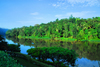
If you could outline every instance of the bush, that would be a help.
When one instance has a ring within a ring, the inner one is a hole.
[[[17,64],[17,60],[15,60],[6,53],[4,51],[0,51],[0,67],[24,67],[18,63]]]
[[[20,48],[20,44],[17,45],[13,44],[8,44],[8,51],[15,52],[20,52],[21,51]]]

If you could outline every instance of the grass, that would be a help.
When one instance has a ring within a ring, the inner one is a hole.
[[[77,39],[71,38],[55,38],[53,39],[58,40],[69,41],[77,41]]]
[[[19,37],[18,35],[18,38],[26,38],[35,39],[33,38],[38,39],[51,39],[53,38],[47,37],[39,37],[27,36],[21,36]],[[67,41],[65,40],[72,41],[76,41],[78,39],[70,38],[54,38],[54,40],[64,40]]]
[[[68,38],[61,37],[63,38],[54,38],[54,40],[65,41],[83,41],[96,42],[100,42],[100,39],[96,39],[84,40],[86,39],[78,40],[70,37]],[[53,38],[47,37],[39,37],[27,36],[18,36],[18,38],[23,38],[36,39],[51,39]]]
[[[100,42],[100,39],[91,39],[88,41],[93,42]]]

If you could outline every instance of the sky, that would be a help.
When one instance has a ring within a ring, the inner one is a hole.
[[[100,0],[0,0],[0,28],[4,28],[8,29],[19,28],[25,26],[34,26],[35,24],[48,23],[51,21],[55,21],[58,17],[59,21],[60,19],[69,18],[72,14],[73,16],[74,17],[85,18],[100,17]]]

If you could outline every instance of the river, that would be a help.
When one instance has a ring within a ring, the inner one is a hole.
[[[79,56],[76,61],[75,64],[79,66],[77,67],[91,67],[96,66],[94,67],[99,67],[100,63],[100,43],[93,43],[95,42],[91,43],[87,42],[82,43],[84,42],[81,43],[77,42],[79,43],[67,42],[60,41],[62,42],[58,41],[50,41],[48,40],[44,41],[46,40],[35,39],[37,40],[33,39],[21,39],[9,38],[5,38],[5,41],[9,43],[7,44],[15,44],[19,43],[21,45],[20,48],[21,49],[21,53],[26,54],[28,54],[26,51],[31,48],[40,47],[49,47],[56,45],[55,46],[60,46],[64,48],[73,49],[79,54]],[[52,60],[50,59],[46,59],[48,60],[52,62]],[[55,44],[60,44],[58,45]],[[69,66],[71,67],[71,65]],[[87,45],[89,46],[86,46]]]

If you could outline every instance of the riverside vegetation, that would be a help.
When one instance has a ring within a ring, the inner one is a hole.
[[[6,66],[11,67],[9,66],[14,67],[22,67],[24,66],[20,64],[24,61],[18,62],[16,61],[20,58],[21,58],[30,62],[32,66],[32,64],[35,63],[33,66],[37,67],[41,66],[39,67],[44,67],[42,66],[47,67],[47,66],[50,67],[69,67],[67,66],[66,66],[62,63],[66,61],[68,62],[67,64],[69,65],[70,63],[73,67],[74,66],[75,60],[76,60],[78,55],[76,54],[74,50],[67,50],[69,49],[64,50],[63,48],[52,47],[48,48],[32,48],[27,50],[28,53],[28,55],[23,54],[20,53],[20,47],[19,49],[20,45],[18,44],[19,45],[10,44],[6,44],[8,43],[3,40],[5,39],[0,36],[0,51],[1,49],[0,54],[0,58],[4,58],[5,59],[0,59],[0,62],[3,62],[1,63],[0,64],[0,65],[4,67]],[[53,61],[53,63],[48,61],[44,61],[48,58],[51,58]],[[37,57],[39,58],[38,61],[34,58]],[[33,57],[31,59],[30,56],[27,56],[30,55]],[[56,62],[54,59],[55,57],[57,60]],[[58,60],[62,59],[64,60],[60,61]],[[28,64],[27,67],[29,67]],[[25,64],[24,62],[23,64]],[[8,59],[10,60],[7,60]],[[13,63],[14,62],[16,63]]]
[[[81,65],[88,62],[89,60],[90,62],[88,64],[93,62],[93,63],[93,64],[88,65],[84,65],[84,67],[89,67],[89,66],[93,67],[93,65],[96,67],[98,66],[98,62],[97,65],[95,63],[97,61],[99,62],[99,67],[100,65],[100,42],[91,42],[85,41],[87,42],[79,41],[81,42],[65,41],[54,40],[42,39],[34,39],[24,38],[18,39],[20,38],[8,37],[10,38],[6,37],[6,39],[9,40],[9,41],[7,41],[8,43],[11,40],[12,41],[15,43],[20,43],[21,45],[20,50],[21,48],[21,53],[22,53],[26,54],[27,50],[33,47],[33,48],[37,48],[50,47],[61,47],[65,49],[68,48],[70,51],[71,49],[75,50],[75,52],[80,56],[76,57],[78,58],[75,62],[75,67],[76,67],[77,64],[79,66],[77,67],[81,67]],[[49,57],[47,60],[48,61],[53,62]],[[31,47],[27,49],[26,47]],[[25,45],[25,49],[24,47]],[[66,63],[65,61],[64,63]],[[23,51],[24,50],[26,51]],[[93,61],[94,61],[96,61],[94,62]],[[80,63],[81,62],[83,63]]]
[[[42,23],[40,25],[36,24],[35,26],[30,26],[28,27],[24,26],[21,28],[15,28],[11,30],[8,30],[6,33],[7,36],[11,37],[26,38],[46,38],[58,40],[65,40],[80,41],[100,41],[100,17],[96,17],[85,19],[76,18],[71,15],[68,20],[67,18],[65,19],[58,20],[57,18],[55,22],[54,20],[52,23],[52,21],[46,24]]]
[[[85,19],[81,18],[83,19],[73,17],[72,15],[71,18],[70,16],[68,20],[67,18],[65,19],[60,19],[62,20],[55,19],[57,20],[46,24],[43,23],[39,25],[37,24],[34,26],[27,27],[25,26],[21,28],[15,28],[11,30],[9,30],[6,32],[6,36],[10,37],[23,38],[30,38],[32,39],[37,38],[41,39],[39,38],[46,39],[60,40],[64,40],[69,41],[67,40],[74,41],[96,41],[100,42],[100,17],[91,18]],[[49,55],[54,58],[54,56],[57,60],[57,63],[56,62],[55,60],[54,63],[47,62],[50,64],[54,64],[52,65],[60,67],[62,63],[64,61],[70,61],[66,64],[69,64],[74,65],[74,61],[72,60],[75,60],[77,56],[77,55],[74,50],[71,50],[71,51],[67,49],[65,49],[66,51],[64,52],[63,48],[60,52],[59,48],[60,50],[61,48],[52,47],[50,48],[43,48],[39,49],[41,48],[31,49],[27,50],[28,54],[32,56],[33,58],[38,56],[38,58],[42,58],[37,60],[44,62],[47,57],[51,58],[48,55]],[[44,54],[47,53],[49,54],[44,58],[43,54]],[[71,58],[69,58],[71,60],[67,60],[69,59],[66,57],[63,56],[65,55]],[[65,59],[61,62],[59,62],[59,59]],[[48,51],[50,50],[53,51],[53,52]],[[32,53],[34,52],[32,51],[38,51],[36,52]],[[66,53],[64,54],[59,54],[61,53]],[[53,49],[57,49],[54,51],[53,50]],[[53,56],[52,53],[55,53]],[[57,64],[58,62],[60,65]],[[42,51],[45,50],[45,52]],[[52,57],[51,59],[53,60]],[[45,63],[47,63],[46,61]],[[55,52],[56,51],[58,52]]]

